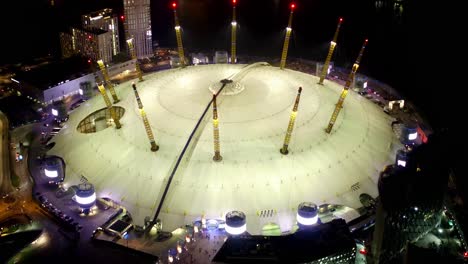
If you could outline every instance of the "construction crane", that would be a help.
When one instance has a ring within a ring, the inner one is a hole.
[[[135,66],[138,76],[140,82],[143,81],[142,72],[137,58],[135,50],[133,44],[133,38],[129,39],[128,38],[127,42],[130,52],[132,59],[135,60]]]
[[[236,6],[237,0],[232,0],[233,8],[231,27],[232,28],[231,33],[231,64],[235,64],[237,60],[236,55],[236,31],[237,27],[236,16]]]
[[[296,6],[293,2],[290,6],[291,11],[290,14],[287,28],[286,29],[286,34],[284,43],[282,53],[280,64],[280,69],[284,69],[286,62],[286,61],[288,50],[289,45],[290,37],[292,30],[292,23],[293,13]]]
[[[150,141],[151,147],[151,151],[155,152],[156,151],[160,148],[159,147],[156,143],[154,138],[152,130],[145,112],[143,108],[143,106],[137,90],[135,83],[132,83],[132,85],[134,92],[138,105],[140,112],[145,128],[147,135]]]
[[[220,149],[219,130],[219,123],[217,109],[216,98],[216,94],[213,94],[213,123],[214,143],[214,150],[215,154],[214,155],[213,160],[218,162],[222,160],[222,156],[220,154]]]
[[[339,18],[339,20],[333,39],[330,44],[330,47],[324,64],[322,70],[320,77],[319,84],[323,84],[323,82],[328,72],[329,65],[336,45],[337,43],[337,39],[341,25],[341,24],[343,20],[342,18]]]
[[[326,129],[326,133],[330,133],[338,116],[340,112],[347,94],[350,87],[353,82],[355,75],[359,67],[359,64],[361,60],[364,51],[368,42],[367,38],[363,44],[360,51],[358,56],[354,64],[343,89],[330,120],[327,128]]]
[[[109,77],[107,69],[103,61],[104,60],[98,60],[97,62],[104,78],[107,89],[109,90],[113,99],[113,103],[115,104],[119,102],[120,101],[117,96]]]
[[[283,146],[280,150],[281,154],[285,155],[289,154],[288,147],[291,137],[292,132],[294,127],[295,121],[297,115],[298,107],[302,90],[302,87],[299,87],[294,106],[290,116],[290,118],[287,130],[285,137]]]
[[[180,58],[180,62],[182,67],[185,67],[186,63],[185,64],[185,59],[182,41],[181,34],[181,29],[179,21],[177,14],[177,5],[174,1],[172,4],[174,14],[175,26],[176,37],[177,41],[179,58]]]
[[[108,109],[115,124],[117,129],[121,129],[121,125],[119,119],[116,114],[115,110],[112,105],[104,87],[102,84],[98,84],[98,88],[103,98]]]

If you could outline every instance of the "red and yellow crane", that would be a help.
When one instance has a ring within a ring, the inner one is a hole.
[[[103,98],[108,109],[115,124],[117,129],[121,129],[121,125],[119,119],[116,114],[115,110],[112,105],[104,87],[102,84],[98,84],[98,88]]]
[[[287,155],[289,153],[288,148],[288,147],[291,137],[292,132],[294,127],[295,121],[297,115],[298,107],[302,90],[302,87],[299,87],[294,106],[290,116],[290,118],[287,130],[285,137],[283,146],[280,150],[281,154]]]
[[[106,86],[106,87],[110,92],[113,99],[113,103],[115,104],[119,102],[121,100],[119,100],[112,84],[109,77],[107,69],[103,61],[104,60],[98,60],[97,62],[100,68],[102,75],[103,75]]]
[[[185,62],[185,58],[184,53],[182,40],[181,33],[181,29],[179,21],[177,14],[177,5],[174,1],[172,4],[173,11],[174,13],[175,27],[176,37],[177,41],[179,58],[180,58],[180,62],[182,67],[185,67],[186,63]]]
[[[237,62],[236,51],[236,31],[237,27],[236,14],[236,8],[237,0],[232,0],[233,8],[232,16],[231,29],[232,27],[231,34],[231,64],[235,64]]]
[[[142,72],[137,58],[135,50],[133,44],[133,38],[129,39],[128,38],[127,42],[130,52],[132,59],[135,60],[135,66],[138,76],[140,82],[143,81]]]
[[[214,155],[213,160],[216,161],[220,161],[222,160],[222,156],[220,154],[220,148],[219,129],[219,124],[216,99],[216,94],[213,94],[213,123],[214,143]]]
[[[359,64],[361,60],[364,51],[368,42],[367,38],[363,44],[360,51],[358,56],[354,64],[343,89],[330,120],[327,128],[326,129],[326,133],[330,133],[338,116],[340,112],[349,89],[354,79],[354,77],[359,67]]]
[[[292,30],[292,23],[293,13],[296,6],[293,2],[290,6],[291,11],[290,14],[287,28],[286,29],[286,34],[283,47],[281,59],[280,64],[280,69],[284,69],[286,62],[286,61],[288,50],[289,45],[290,37]]]
[[[341,24],[343,20],[342,18],[339,18],[339,20],[333,39],[330,44],[330,46],[329,51],[324,64],[322,70],[320,77],[319,84],[323,84],[323,82],[328,72],[329,65],[336,45],[337,43],[337,39],[341,25]]]
[[[140,112],[145,128],[148,137],[150,141],[151,149],[151,151],[156,152],[159,148],[160,147],[156,144],[152,130],[145,112],[140,98],[136,87],[135,83],[132,83],[132,87],[137,101]]]

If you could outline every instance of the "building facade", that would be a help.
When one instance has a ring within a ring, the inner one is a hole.
[[[78,53],[95,61],[101,59],[106,63],[110,63],[112,61],[113,51],[113,46],[112,42],[113,38],[112,32],[95,28],[91,29],[85,29],[71,28],[69,33],[61,32],[60,35],[60,39],[62,54],[62,58],[67,58]]]
[[[119,38],[119,34],[118,17],[114,14],[112,9],[108,8],[97,11],[83,15],[82,18],[82,27],[85,29],[91,29],[96,28],[101,30],[110,32],[112,37],[111,42],[112,40],[112,55],[115,55],[120,52]]]
[[[402,261],[403,254],[408,243],[415,242],[440,224],[443,207],[443,199],[448,179],[447,152],[445,144],[442,139],[433,137],[427,144],[420,145],[407,154],[410,162],[406,166],[388,165],[380,175],[378,185],[380,199],[376,216],[376,221],[372,244],[373,263],[389,263],[393,261]]]
[[[146,57],[153,56],[152,43],[151,20],[150,4],[150,0],[124,0],[124,19],[125,35],[126,39],[134,38],[133,42],[137,58],[142,58]]]
[[[81,55],[92,59],[95,61],[101,59],[106,63],[110,63],[113,56],[120,52],[119,38],[118,33],[118,21],[116,16],[112,14],[112,9],[105,9],[88,14],[83,15],[81,28],[70,28],[69,32],[60,32],[60,41],[63,58],[67,58],[76,54],[81,54]]]

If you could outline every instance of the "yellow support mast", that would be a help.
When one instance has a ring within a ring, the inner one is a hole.
[[[135,66],[138,76],[140,82],[143,81],[142,72],[137,58],[135,50],[133,44],[133,38],[127,40],[127,44],[129,48],[132,59],[136,60],[135,61]]]
[[[364,51],[368,42],[367,38],[364,42],[364,43],[354,64],[353,65],[352,70],[349,75],[345,85],[340,96],[330,120],[327,128],[326,129],[326,133],[330,133],[332,129],[340,111],[343,106],[344,101],[347,95],[349,89],[354,79],[354,77],[359,67],[359,64],[361,60]]]
[[[329,51],[324,64],[322,70],[320,77],[319,84],[323,84],[323,82],[328,72],[329,65],[336,45],[337,43],[337,39],[341,25],[341,24],[343,20],[342,18],[339,18],[339,20],[333,39],[330,44],[330,46]]]
[[[111,82],[109,77],[107,69],[103,61],[104,60],[98,60],[97,62],[104,78],[107,89],[109,90],[113,99],[113,103],[115,104],[119,102],[121,100],[119,100]]]
[[[294,127],[295,121],[297,115],[298,107],[302,90],[302,87],[299,87],[298,92],[293,109],[290,116],[290,120],[288,126],[283,146],[280,150],[281,154],[285,155],[289,154],[288,147],[291,137],[292,132]]]
[[[143,106],[137,90],[135,83],[132,83],[132,85],[134,92],[138,105],[140,112],[145,128],[147,135],[150,141],[151,147],[151,151],[156,152],[159,148],[160,147],[156,144],[152,130],[145,112],[143,108]]]
[[[215,153],[213,159],[214,161],[218,162],[222,160],[222,156],[220,154],[220,148],[219,129],[219,124],[217,108],[216,99],[216,94],[213,94],[213,123],[214,143],[214,151]]]
[[[121,127],[120,121],[119,120],[115,112],[115,109],[113,108],[109,98],[103,85],[102,84],[98,84],[98,88],[103,98],[108,109],[115,124],[117,129],[120,129]]]
[[[232,20],[231,24],[232,28],[231,33],[231,64],[235,64],[237,62],[236,51],[236,31],[237,27],[236,16],[236,8],[237,0],[232,0],[233,6]]]
[[[177,5],[174,1],[172,4],[172,6],[174,11],[175,29],[177,42],[178,48],[178,52],[180,60],[181,65],[184,67],[186,66],[184,53],[181,35],[181,29],[179,21],[177,14]]]
[[[284,43],[282,53],[280,64],[280,69],[284,69],[286,62],[286,61],[288,50],[289,45],[290,37],[292,30],[292,23],[293,13],[296,6],[293,2],[290,6],[291,10],[289,18],[288,25],[286,29],[286,34]]]

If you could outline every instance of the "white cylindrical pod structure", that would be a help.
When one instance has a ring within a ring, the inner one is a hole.
[[[308,202],[304,202],[300,204],[299,203],[297,214],[297,222],[299,227],[308,227],[314,225],[318,222],[318,212],[317,205],[313,203]]]
[[[83,183],[78,185],[78,189],[76,192],[75,199],[76,201],[82,209],[88,209],[94,206],[95,204],[96,199],[96,195],[95,190],[93,185],[89,183]]]
[[[246,230],[246,217],[244,213],[240,211],[232,211],[226,214],[225,227],[226,232],[232,235],[239,235],[245,232]]]

